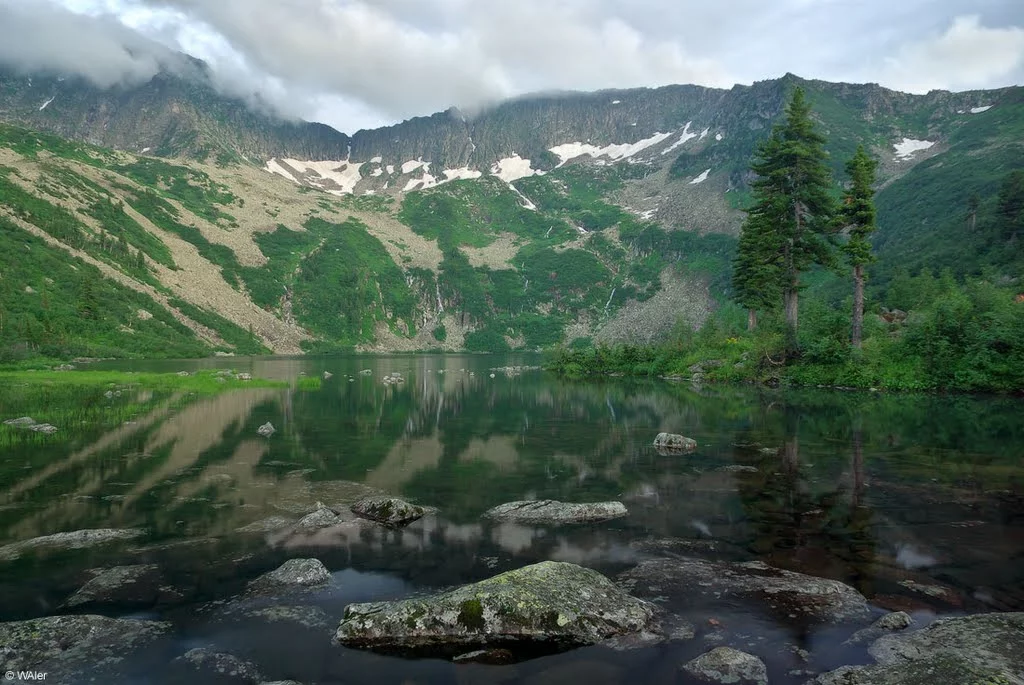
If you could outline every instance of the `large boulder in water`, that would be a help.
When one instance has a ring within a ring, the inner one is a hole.
[[[396,527],[404,526],[422,517],[425,513],[424,508],[409,503],[398,498],[390,497],[371,497],[362,499],[351,505],[350,510],[355,514],[363,518]]]
[[[598,643],[614,637],[643,630],[651,624],[655,613],[654,605],[628,595],[598,572],[569,563],[547,561],[515,570],[441,594],[398,601],[348,605],[336,637],[343,645],[404,654],[427,653],[454,656],[476,649],[494,647],[520,651],[554,651]]]
[[[0,624],[0,661],[7,670],[46,672],[51,682],[69,682],[85,675],[94,676],[115,665],[131,652],[144,646],[168,632],[172,626],[168,623],[140,620],[116,619],[92,615],[53,617]]]
[[[639,597],[665,597],[674,610],[680,605],[707,604],[736,604],[745,610],[762,609],[786,621],[801,623],[827,623],[834,624],[868,619],[869,611],[867,600],[853,588],[841,582],[778,569],[759,562],[730,563],[680,557],[644,561],[620,576],[621,584]]]
[[[495,520],[521,523],[554,524],[598,522],[622,517],[628,514],[626,507],[620,502],[566,503],[553,500],[533,500],[504,503],[485,512],[484,517]]]
[[[821,675],[813,682],[817,685],[915,685],[919,684],[966,685],[994,684],[1005,685],[1024,685],[1024,613],[994,613],[939,620],[922,630],[888,635],[877,640],[868,650],[880,665],[872,666],[846,667]]]

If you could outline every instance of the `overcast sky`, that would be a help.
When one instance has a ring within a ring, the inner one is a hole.
[[[836,81],[873,82],[908,92],[985,88],[1024,83],[1024,0],[532,0],[0,0],[0,62],[26,69],[53,68],[80,73],[102,86],[148,79],[161,68],[173,68],[177,51],[208,61],[221,88],[236,95],[257,96],[287,116],[322,121],[350,133],[457,106],[470,108],[522,93],[550,90],[587,90],[685,83],[722,87],[793,74]]]

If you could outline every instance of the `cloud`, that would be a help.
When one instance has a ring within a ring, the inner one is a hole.
[[[185,62],[165,47],[127,28],[113,16],[87,17],[77,15],[40,0],[30,3],[15,0],[0,0],[0,62],[26,72],[45,70],[82,76],[101,87],[142,82],[151,78],[163,68],[180,68]]]
[[[1003,85],[1024,66],[1024,29],[1019,27],[991,28],[983,26],[979,16],[958,16],[944,33],[905,46],[892,57],[886,59],[879,76],[879,81],[892,88],[909,92],[921,93],[934,89],[963,90]]]
[[[0,61],[84,73],[101,85],[147,78],[175,50],[207,61],[213,82],[226,93],[263,103],[284,116],[318,119],[349,132],[457,106],[467,111],[507,97],[540,91],[622,88],[684,83],[723,87],[779,76],[788,71],[810,78],[876,82],[903,90],[961,89],[1002,86],[1024,78],[1024,33],[1016,7],[1020,0],[900,0],[731,0],[699,3],[692,0],[527,0],[488,2],[469,0],[0,0]]]

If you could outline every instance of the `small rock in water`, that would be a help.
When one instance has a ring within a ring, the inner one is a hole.
[[[253,377],[250,373],[240,373],[235,377],[239,380],[244,381],[251,381]]]
[[[766,665],[758,658],[743,652],[727,647],[718,647],[682,665],[681,670],[700,681],[708,683],[734,683],[738,685],[768,685]]]
[[[662,432],[657,435],[653,444],[657,449],[669,452],[679,452],[691,450],[697,447],[696,441],[690,438],[681,435]]]
[[[401,526],[406,525],[422,517],[425,512],[424,508],[409,503],[401,499],[389,497],[370,497],[358,501],[351,505],[351,511],[358,516],[375,521],[394,526]]]
[[[326,584],[330,579],[331,575],[321,561],[315,559],[293,559],[289,560],[273,571],[269,572],[250,582],[248,586],[248,593],[255,595],[267,595],[291,589],[298,589],[316,587]]]
[[[87,582],[64,603],[64,607],[71,608],[98,603],[141,606],[154,604],[159,599],[161,578],[158,566],[150,564],[114,567],[96,570],[92,579]]]
[[[183,370],[179,372],[176,374],[180,377],[186,377],[191,376],[191,373]]]
[[[297,528],[308,530],[315,530],[336,525],[341,521],[339,513],[317,501],[317,509],[304,517],[296,524]]]
[[[364,369],[359,372],[361,376],[362,375],[367,376],[372,375],[372,370],[370,369]]]
[[[582,523],[603,521],[622,517],[628,514],[626,507],[620,502],[566,503],[553,500],[507,502],[485,512],[484,517],[496,520],[526,523]]]
[[[264,437],[269,437],[274,434],[276,430],[270,421],[258,427],[257,432],[258,434]]]
[[[143,535],[146,531],[139,529],[90,529],[54,534],[14,543],[0,547],[0,561],[11,561],[19,558],[24,551],[32,549],[47,548],[80,549],[110,542],[130,540]]]
[[[326,380],[330,379],[333,375],[332,373],[328,371],[324,371],[323,375],[323,379]]]
[[[3,422],[6,425],[18,427],[27,427],[35,425],[37,423],[33,418],[25,416],[20,418],[7,420]]]
[[[900,631],[910,627],[914,622],[913,618],[903,610],[884,615],[867,628],[858,631],[843,644],[850,645],[859,645],[871,643],[888,633]]]

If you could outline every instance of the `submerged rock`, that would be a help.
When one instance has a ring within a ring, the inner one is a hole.
[[[4,424],[6,425],[18,427],[27,427],[35,425],[37,423],[33,418],[25,416],[15,419],[4,420]]]
[[[406,525],[422,517],[425,512],[424,508],[409,503],[403,500],[392,497],[373,497],[360,500],[351,505],[350,510],[355,514],[360,517],[393,526],[401,526]]]
[[[139,565],[121,566],[104,569],[96,569],[92,578],[87,582],[64,603],[64,608],[72,608],[92,604],[136,605],[141,606],[156,604],[164,590],[161,587],[161,574],[158,565]]]
[[[662,432],[657,435],[653,443],[654,447],[658,449],[672,452],[677,451],[679,452],[692,450],[697,447],[696,441],[690,438],[681,435]]]
[[[0,548],[0,561],[10,561],[18,559],[27,550],[51,548],[79,549],[112,542],[130,540],[144,535],[146,531],[139,529],[91,529],[60,533],[39,537],[7,545]]]
[[[46,671],[51,681],[60,682],[85,673],[92,675],[123,660],[130,652],[143,646],[169,631],[172,626],[168,623],[139,620],[117,619],[91,615],[81,615],[44,618],[0,624],[0,661],[6,669],[17,671]]]
[[[599,573],[570,563],[546,561],[501,574],[486,580],[433,596],[396,601],[348,605],[337,634],[338,641],[347,646],[402,653],[429,652],[454,656],[473,649],[497,648],[553,651],[598,643],[616,636],[644,630],[652,621],[655,611],[654,605],[628,595]]]
[[[500,521],[507,521],[521,523],[580,523],[604,521],[626,516],[628,511],[622,502],[567,503],[551,500],[512,502],[500,505],[485,512],[484,517]]]
[[[305,516],[296,524],[296,528],[306,530],[315,530],[336,525],[342,521],[341,517],[339,512],[318,502],[317,502],[315,511]]]
[[[1024,685],[1024,613],[994,613],[939,620],[922,630],[882,636],[868,650],[877,662],[876,666],[845,667],[820,676],[813,682],[817,685],[946,685]]]
[[[260,520],[236,529],[236,532],[245,533],[265,533],[270,532],[291,526],[296,523],[293,519],[280,516],[273,516]]]
[[[249,583],[247,592],[251,595],[269,595],[291,590],[319,587],[329,582],[331,577],[329,572],[319,559],[290,559],[276,569],[263,575]]]
[[[671,603],[691,604],[699,601],[723,602],[738,601],[745,605],[760,605],[781,619],[801,622],[838,624],[846,621],[867,619],[869,611],[866,599],[852,587],[840,582],[774,568],[761,562],[729,563],[680,557],[671,559],[655,559],[642,562],[619,577],[622,585],[640,597],[667,597]]]
[[[262,676],[256,666],[231,654],[216,652],[203,648],[197,648],[189,651],[174,661],[186,664],[192,669],[208,675],[216,677],[220,680],[228,679],[232,682],[256,684],[262,682]]]
[[[759,659],[751,655],[728,647],[718,647],[682,665],[681,670],[700,681],[708,683],[726,683],[740,685],[768,685],[766,665]]]

